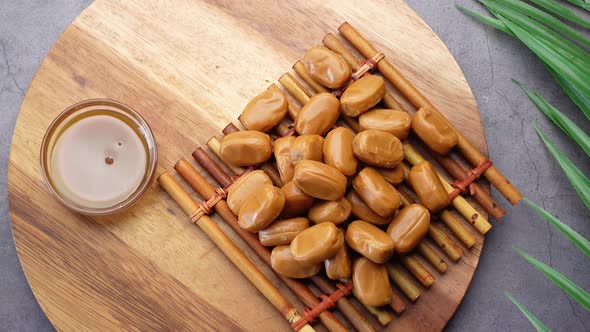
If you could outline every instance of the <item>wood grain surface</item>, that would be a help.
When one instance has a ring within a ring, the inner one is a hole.
[[[43,134],[54,117],[71,104],[90,98],[109,98],[123,102],[141,113],[151,125],[158,143],[160,171],[169,170],[179,158],[186,157],[238,115],[249,100],[291,67],[309,47],[319,44],[326,33],[335,32],[342,22],[349,21],[366,36],[485,154],[487,149],[479,112],[469,87],[459,67],[444,45],[424,22],[402,0],[366,1],[360,7],[358,1],[217,1],[97,0],[74,21],[48,53],[30,86],[22,105],[12,141],[8,175],[10,213],[17,250],[32,290],[53,325],[60,331],[102,330],[287,330],[288,326],[280,315],[201,232],[185,218],[179,207],[154,183],[141,202],[125,213],[108,217],[90,218],[71,213],[51,197],[43,182],[39,164],[39,150]],[[389,325],[387,329],[441,330],[456,310],[468,287],[478,262],[483,240],[478,234],[478,244],[442,276],[432,270],[438,281],[419,299]],[[243,250],[293,302],[302,305],[250,250]],[[244,244],[217,216],[212,216],[242,249]]]

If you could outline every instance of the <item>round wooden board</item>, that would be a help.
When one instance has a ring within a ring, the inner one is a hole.
[[[180,157],[186,157],[238,115],[248,100],[272,83],[312,46],[318,44],[326,33],[335,32],[342,22],[349,21],[366,36],[482,151],[487,151],[481,120],[473,95],[459,67],[444,45],[424,22],[401,0],[364,2],[361,7],[355,0],[290,2],[193,1],[97,0],[80,15],[64,33],[45,58],[27,92],[15,129],[9,164],[9,191],[10,213],[17,250],[32,290],[53,325],[59,330],[109,330],[120,329],[153,330],[285,330],[289,327],[275,310],[205,236],[198,228],[191,224],[170,198],[155,184],[139,204],[126,213],[110,217],[88,218],[68,211],[50,196],[42,180],[39,163],[39,150],[42,137],[52,119],[67,106],[85,99],[103,97],[122,101],[141,113],[151,125],[157,138],[160,155],[159,171],[169,169]],[[468,287],[478,262],[483,240],[478,234],[478,244],[443,275],[434,273],[438,280],[419,300],[387,327],[405,330],[441,330],[456,310]],[[294,301],[298,303],[282,283],[265,266],[261,269]],[[221,227],[242,247],[246,246],[220,221]],[[261,268],[263,263],[249,250],[244,250]]]

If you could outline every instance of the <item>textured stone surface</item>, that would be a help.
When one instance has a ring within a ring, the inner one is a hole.
[[[536,90],[590,133],[590,124],[561,91],[535,56],[514,39],[479,23],[459,12],[451,1],[406,0],[438,34],[456,58],[472,88],[482,113],[492,160],[522,191],[525,196],[542,206],[585,236],[590,238],[589,213],[561,170],[533,130],[532,124],[536,121],[548,135],[586,174],[590,174],[589,158],[546,119],[511,81],[513,77]],[[563,236],[522,204],[508,210],[508,216],[489,233],[480,264],[468,293],[447,329],[453,331],[514,331],[533,330],[528,322],[503,294],[508,290],[552,329],[560,331],[575,331],[590,330],[590,313],[572,300],[514,252],[511,246],[516,246],[555,268],[585,289],[590,291],[590,261]],[[1,0],[0,5],[0,304],[0,331],[52,331],[51,326],[30,291],[16,254],[7,212],[6,167],[12,131],[25,91],[48,49],[72,20],[89,4],[91,0],[17,1]],[[456,1],[481,11],[481,7],[471,0]],[[506,208],[508,204],[495,192],[495,196]]]

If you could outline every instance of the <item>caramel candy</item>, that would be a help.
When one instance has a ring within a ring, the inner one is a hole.
[[[372,261],[379,264],[383,264],[393,255],[395,247],[394,242],[390,236],[386,233],[372,224],[362,220],[358,220],[351,223],[346,230],[345,239],[346,243],[354,250],[358,252]]]
[[[392,168],[381,168],[378,170],[385,179],[386,181],[395,186],[396,186],[402,182],[403,182],[404,178],[404,171],[403,166],[399,165]]]
[[[375,169],[370,167],[366,167],[356,175],[352,183],[354,188],[365,204],[379,215],[383,217],[387,217],[393,215],[396,210],[401,204],[401,199],[399,194],[395,188],[385,180],[381,174]]]
[[[422,161],[411,168],[408,177],[409,182],[412,187],[425,207],[432,212],[436,212],[447,206],[450,202],[448,194],[443,185],[434,168],[430,162],[426,161]]]
[[[344,241],[342,233],[333,223],[328,222],[315,225],[303,231],[296,236],[291,243],[291,252],[296,260],[309,264],[320,263],[326,259],[334,257],[342,245]]]
[[[268,160],[272,154],[271,141],[270,136],[262,132],[250,130],[238,131],[225,136],[221,141],[220,148],[220,156],[223,161],[234,166],[251,166],[259,164]]]
[[[451,126],[446,119],[439,114],[427,108],[423,107],[418,110],[414,115],[412,121],[412,129],[418,136],[430,149],[439,154],[444,155],[448,154],[451,149],[457,145],[458,139],[456,131]]]
[[[295,167],[294,181],[301,190],[308,195],[317,198],[325,200],[337,200],[344,196],[347,183],[347,178],[335,168],[317,161],[305,160],[301,160]]]
[[[285,204],[285,198],[282,192],[279,188],[272,186],[265,186],[258,189],[254,188],[250,188],[252,192],[241,207],[238,217],[238,222],[240,226],[248,231],[255,233],[269,226],[280,214]]]
[[[430,223],[430,213],[426,208],[418,204],[413,204],[404,208],[397,214],[386,231],[393,240],[395,244],[395,251],[404,254],[410,252],[415,247],[428,231]]]
[[[284,136],[286,137],[281,137],[275,140],[273,148],[277,167],[282,182],[286,183],[292,180],[294,175],[294,165],[291,160],[291,148],[296,138],[292,136]]]
[[[299,135],[310,134],[315,134],[322,135],[333,127],[340,113],[340,102],[332,93],[319,93],[312,97],[302,108],[299,113],[295,122],[295,129]]]
[[[349,85],[341,96],[340,100],[342,113],[348,116],[356,117],[362,114],[377,104],[385,95],[385,83],[382,77],[374,75],[368,75]]]
[[[291,147],[291,162],[295,165],[298,161],[305,160],[313,160],[321,162],[323,161],[323,149],[324,139],[322,136],[315,134],[308,134],[296,137]]]
[[[346,197],[351,204],[352,209],[352,214],[358,218],[376,225],[386,225],[391,222],[391,218],[383,217],[379,215],[365,204],[355,190],[350,190]]]
[[[271,253],[271,266],[273,270],[287,277],[294,278],[307,278],[312,276],[321,271],[322,265],[321,263],[315,264],[307,264],[303,262],[295,260],[288,245],[282,245],[274,248]]]
[[[360,130],[372,129],[384,131],[394,135],[401,140],[405,139],[409,134],[412,119],[410,115],[403,111],[388,109],[373,109],[359,116],[359,120]]]
[[[352,273],[352,264],[347,245],[343,241],[342,245],[335,256],[324,261],[325,270],[328,277],[333,280],[345,279],[350,277]]]
[[[284,185],[281,189],[285,197],[286,201],[283,210],[281,214],[284,218],[288,218],[300,215],[308,211],[313,204],[315,199],[307,194],[305,194],[292,180]]]
[[[308,74],[318,83],[328,88],[335,89],[342,87],[349,79],[351,75],[351,70],[347,63],[342,56],[334,52],[323,46],[315,46],[308,50],[303,57],[303,63]]]
[[[267,186],[273,186],[272,180],[262,170],[254,170],[256,171],[249,172],[243,175],[233,184],[229,188],[227,196],[227,204],[235,215],[238,215],[241,208],[245,201],[252,193],[255,188],[259,188]]]
[[[335,168],[346,176],[351,176],[355,174],[357,168],[358,162],[353,152],[352,146],[354,138],[354,134],[350,129],[341,127],[331,130],[326,137],[323,146],[323,151],[325,163]]]
[[[403,160],[404,156],[403,148],[401,142],[398,138],[391,134],[378,130],[369,129],[361,132],[356,135],[353,141],[353,152],[360,160],[368,164],[379,167],[392,168],[399,164]]]
[[[250,130],[254,130],[266,132],[276,126],[285,116],[287,112],[288,103],[286,98],[280,89],[268,89],[255,97],[246,105],[239,119],[246,128]]]
[[[309,228],[309,219],[301,217],[299,218],[287,219],[274,222],[268,228],[261,230],[258,234],[260,243],[265,246],[273,246],[290,244],[293,239],[302,231]]]
[[[354,288],[358,299],[365,305],[377,307],[382,306],[391,302],[392,289],[390,283],[388,274],[385,265],[375,263],[366,258],[362,257],[355,260],[353,267],[353,274],[352,279]]]
[[[337,225],[342,223],[347,220],[351,213],[351,205],[343,196],[341,199],[333,201],[322,201],[315,204],[309,211],[308,218],[313,222],[317,224],[325,222],[331,222]]]

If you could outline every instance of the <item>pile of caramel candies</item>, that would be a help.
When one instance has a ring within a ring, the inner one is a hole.
[[[308,74],[321,85],[331,89],[346,88],[339,99],[332,93],[318,93],[303,106],[293,123],[296,134],[273,139],[268,134],[287,114],[288,102],[281,89],[268,89],[250,101],[239,118],[247,129],[227,135],[221,140],[220,155],[224,162],[236,166],[256,166],[273,158],[284,186],[278,189],[263,171],[257,170],[245,174],[229,188],[227,199],[230,208],[239,218],[239,225],[248,231],[258,234],[261,244],[272,248],[272,267],[277,272],[290,278],[306,278],[321,272],[322,266],[330,279],[339,280],[352,278],[356,294],[363,303],[370,306],[382,306],[391,301],[391,287],[385,265],[396,253],[405,254],[411,251],[428,231],[431,214],[449,204],[448,196],[432,165],[426,161],[416,165],[406,175],[400,164],[404,158],[402,143],[412,129],[425,143],[439,153],[447,153],[457,142],[456,133],[434,114],[423,108],[412,117],[403,111],[376,107],[386,93],[383,77],[369,74],[351,83],[351,69],[341,56],[324,47],[318,46],[307,51],[303,61]],[[395,186],[404,180],[405,175],[422,203],[401,208],[401,198]],[[359,119],[360,132],[356,133],[346,127],[333,127],[341,114]]]

